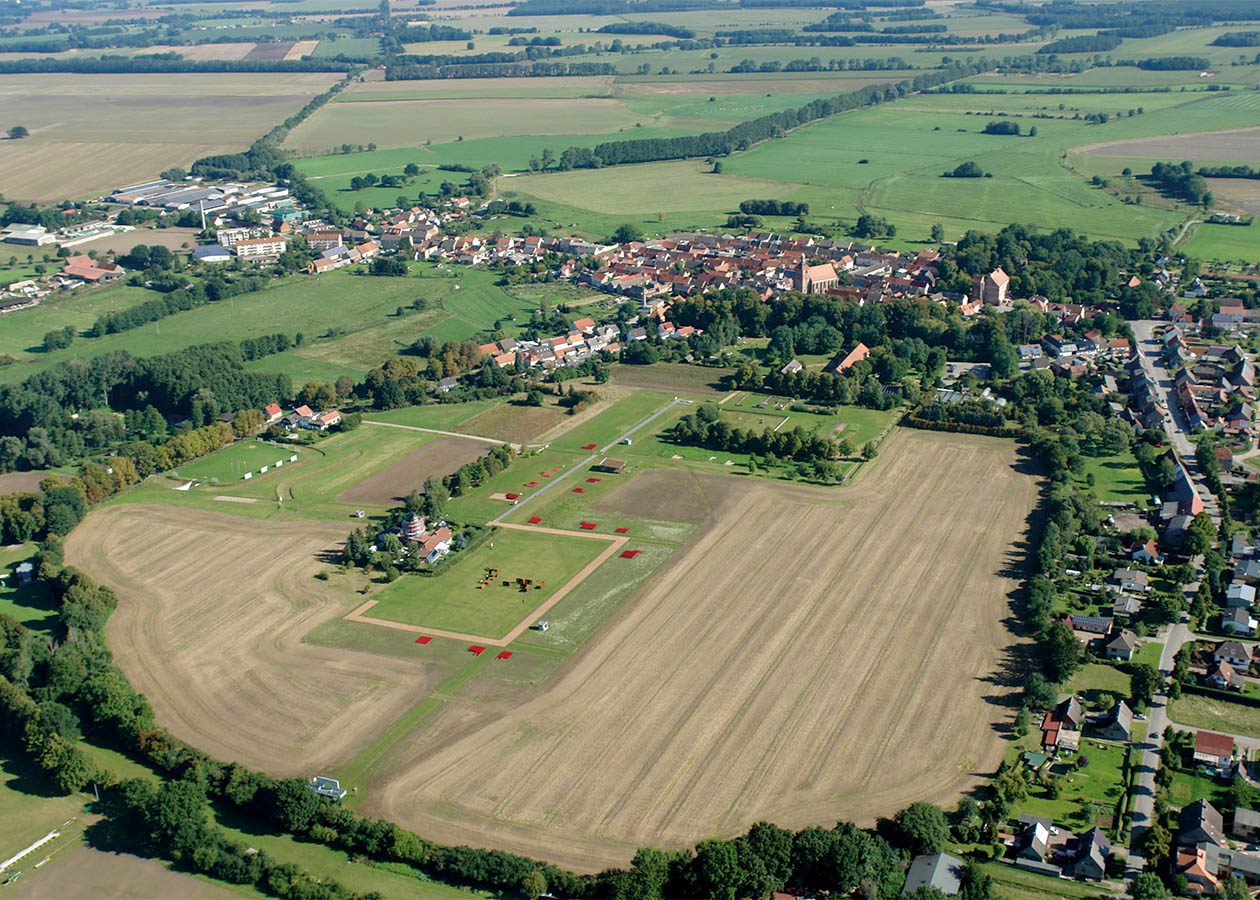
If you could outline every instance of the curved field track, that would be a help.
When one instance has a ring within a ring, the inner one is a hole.
[[[360,597],[313,578],[319,554],[344,537],[344,527],[307,521],[282,523],[162,506],[116,506],[93,512],[74,532],[67,545],[67,559],[116,591],[121,600],[108,625],[108,639],[118,664],[154,707],[158,720],[176,735],[221,759],[237,760],[279,775],[309,775],[351,757],[440,680],[437,669],[400,659],[300,643],[302,636],[318,623],[341,614]]]
[[[1037,482],[1019,466],[1014,444],[993,439],[902,431],[886,442],[878,462],[852,489],[828,492],[748,480],[573,662],[503,717],[444,739],[420,737],[367,795],[374,810],[433,839],[522,852],[587,871],[627,862],[640,845],[682,847],[707,836],[735,834],[761,818],[789,827],[886,817],[914,800],[949,802],[996,767],[1006,746],[1001,735],[1013,713],[1007,675],[1015,640],[1007,627],[1027,521],[1037,499]]]

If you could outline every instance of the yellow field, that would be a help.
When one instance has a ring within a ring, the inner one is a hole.
[[[371,809],[442,842],[488,846],[535,855],[585,871],[627,862],[638,846],[685,846],[705,836],[736,834],[761,818],[792,828],[847,819],[868,823],[917,799],[948,803],[998,764],[1005,746],[999,732],[1014,710],[1004,700],[1013,688],[1001,675],[1013,638],[1004,625],[1017,579],[1007,572],[1038,494],[1034,479],[1018,470],[1014,445],[990,439],[910,432],[893,435],[875,467],[849,491],[818,491],[744,482],[710,520],[576,661],[505,714],[483,725],[456,709],[433,725],[367,794]]]
[[[0,192],[8,199],[45,202],[100,194],[129,183],[155,178],[161,170],[213,153],[238,152],[337,80],[335,73],[255,74],[216,74],[212,79],[200,74],[92,75],[52,74],[6,76],[0,83],[0,122],[27,127],[31,136],[18,141],[0,140]]]
[[[307,775],[330,768],[352,756],[441,680],[436,665],[397,659],[302,643],[303,636],[318,623],[340,616],[361,599],[337,583],[314,580],[319,554],[343,539],[348,527],[304,521],[281,523],[169,507],[122,506],[96,512],[75,529],[67,547],[68,559],[117,591],[121,601],[109,624],[108,639],[116,659],[134,686],[150,700],[160,721],[177,736],[218,758],[237,760],[278,775]]]

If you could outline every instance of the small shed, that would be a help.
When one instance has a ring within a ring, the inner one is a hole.
[[[627,466],[626,461],[609,457],[604,457],[599,463],[592,467],[593,470],[612,474],[623,474]]]

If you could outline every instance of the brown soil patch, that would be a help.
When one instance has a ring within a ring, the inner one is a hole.
[[[278,61],[285,60],[293,46],[293,42],[279,42],[275,43],[259,43],[243,58],[248,61]]]
[[[52,473],[36,471],[16,472],[0,474],[0,494],[23,492],[33,492],[38,490],[41,481],[48,477]]]
[[[568,419],[566,411],[555,406],[532,407],[509,404],[499,404],[459,424],[455,430],[486,436],[505,441],[522,444],[531,441],[543,433]]]
[[[295,42],[291,45],[284,59],[287,60],[299,60],[314,53],[320,42],[319,40],[305,40]]]
[[[699,474],[685,470],[648,469],[640,471],[592,506],[592,510],[614,516],[620,515],[653,520],[698,524],[709,519],[747,489],[744,483],[728,477]]]
[[[640,845],[684,847],[705,836],[737,834],[762,818],[793,828],[848,819],[868,823],[917,799],[949,804],[999,763],[1006,745],[1001,735],[1013,713],[1005,671],[1015,640],[1005,627],[1017,576],[1009,570],[1037,494],[1036,480],[1018,470],[1015,445],[991,439],[905,432],[893,436],[870,475],[845,491],[818,491],[757,484],[723,507],[710,526],[672,559],[587,651],[505,716],[437,747],[423,736],[368,798],[375,810],[436,840],[529,853],[586,871],[627,862]]]
[[[320,582],[311,577],[321,567],[317,557],[344,536],[345,526],[322,523],[261,521],[231,515],[160,506],[118,506],[92,512],[67,541],[67,559],[116,591],[121,602],[109,622],[108,640],[115,657],[133,685],[149,699],[159,719],[172,733],[218,758],[239,761],[277,775],[296,776],[327,770],[353,756],[444,677],[436,664],[394,659],[384,667],[377,655],[305,644],[302,637],[318,624],[342,615],[362,599],[346,590],[343,581]]]
[[[425,480],[430,477],[443,477],[454,472],[462,466],[483,456],[496,445],[475,439],[444,436],[434,440],[352,486],[338,496],[342,502],[376,505],[391,505],[403,499],[413,491],[421,489]]]
[[[1097,156],[1118,157],[1211,160],[1255,160],[1257,143],[1260,139],[1260,126],[1222,131],[1169,135],[1101,143],[1079,148],[1072,152],[1086,152]]]

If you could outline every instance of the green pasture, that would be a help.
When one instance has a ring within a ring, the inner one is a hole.
[[[1129,696],[1131,687],[1130,676],[1116,666],[1097,663],[1091,663],[1083,666],[1075,673],[1064,689],[1064,694],[1084,697],[1091,709],[1099,710],[1099,699],[1105,695],[1117,695],[1125,699]]]
[[[637,424],[661,409],[673,399],[672,395],[650,390],[640,390],[618,401],[589,419],[577,425],[567,433],[551,443],[552,448],[589,454],[599,452],[607,445],[618,439]],[[655,422],[631,436],[636,440],[649,434],[656,426]],[[617,456],[622,455],[622,446],[614,446],[607,451],[609,455]],[[584,450],[587,444],[596,444],[596,450]],[[592,389],[598,393],[600,387],[596,384]]]
[[[62,294],[54,294],[42,299],[38,306],[5,315],[0,333],[0,354],[43,356],[41,345],[44,334],[71,326],[80,335],[87,331],[99,317],[107,313],[121,311],[158,297],[155,292],[127,285],[113,285],[85,288]],[[80,340],[75,346],[91,346],[90,341]]]
[[[1260,258],[1260,225],[1253,221],[1249,226],[1224,225],[1203,223],[1196,226],[1190,239],[1180,245],[1180,249],[1188,255],[1203,260],[1259,262]]]
[[[381,44],[379,38],[359,38],[340,36],[332,40],[322,38],[312,54],[313,58],[327,58],[343,55],[357,58],[378,56],[381,51]]]
[[[493,637],[506,634],[609,546],[605,540],[501,529],[472,550],[453,556],[434,577],[404,576],[373,595],[380,602],[368,612],[369,616],[425,627]],[[521,590],[515,579],[528,579],[544,587]],[[479,588],[487,569],[498,569],[498,576]]]
[[[201,482],[203,487],[216,489],[221,486],[233,486],[244,480],[244,475],[248,473],[252,475],[250,480],[280,475],[286,467],[302,462],[303,451],[295,446],[284,446],[256,440],[246,440],[237,442],[213,454],[188,463],[169,473],[172,478]],[[260,472],[263,466],[270,467],[267,473]],[[291,456],[299,456],[296,462],[291,461]],[[277,469],[276,462],[283,464]]]
[[[299,463],[248,481],[239,480],[203,490],[181,491],[173,489],[184,480],[171,474],[153,477],[111,503],[162,503],[255,518],[290,517],[347,522],[347,530],[359,523],[352,514],[365,503],[339,500],[339,494],[434,439],[435,435],[407,430],[364,426],[354,431],[329,436],[301,449]],[[238,449],[232,445],[197,461],[211,471],[231,472],[241,452],[258,452]],[[383,514],[385,508],[368,508],[371,514]],[[238,498],[232,501],[216,500],[217,496]]]

